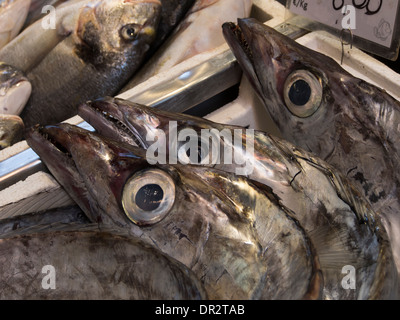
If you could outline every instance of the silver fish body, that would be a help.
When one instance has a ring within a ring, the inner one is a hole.
[[[27,102],[31,94],[32,87],[30,82],[23,72],[13,67],[2,62],[0,62],[0,113],[3,114],[19,115],[23,109]]]
[[[307,168],[308,158],[298,164],[307,167],[302,174],[297,174],[285,187],[293,189],[304,184],[304,180],[321,179],[313,194],[307,194],[313,200],[297,208],[289,208],[281,198],[280,190],[241,176],[209,167],[185,165],[150,165],[145,150],[104,138],[67,125],[39,128],[29,133],[27,139],[32,148],[40,155],[52,173],[93,221],[102,221],[108,225],[116,225],[129,229],[132,235],[145,239],[150,243],[187,266],[203,279],[207,294],[210,298],[249,299],[298,299],[303,298],[364,299],[395,298],[397,293],[397,273],[392,260],[390,247],[383,231],[373,228],[379,225],[379,221],[368,225],[339,197],[334,185],[343,182],[335,176],[323,180],[318,172],[318,161]],[[348,292],[339,286],[343,265],[355,265],[358,271],[357,284],[361,290]],[[275,143],[275,151],[285,158],[284,148]],[[325,189],[328,199],[319,199],[319,189]],[[154,195],[153,201],[143,201],[139,195]],[[150,206],[144,214],[140,203]],[[373,218],[373,213],[367,210],[368,217]],[[303,215],[309,209],[309,216]]]
[[[228,23],[223,26],[226,39],[244,70],[285,139],[325,160],[346,175],[369,201],[375,211],[379,213],[390,238],[397,266],[400,271],[400,103],[383,90],[351,75],[332,59],[301,45],[253,19],[238,20],[238,25]]]
[[[152,299],[178,300],[187,299],[203,299],[207,298],[201,284],[189,269],[138,239],[135,239],[117,229],[100,230],[97,224],[91,224],[79,209],[71,207],[32,215],[23,216],[0,222],[0,295],[1,299],[16,299],[20,300],[33,299]]]
[[[30,0],[1,0],[0,3],[0,49],[3,47],[14,38],[16,37],[23,26],[29,10],[30,4]]]
[[[73,1],[57,11],[58,16],[55,22],[55,28],[44,28],[41,20],[36,22],[0,51],[0,59],[26,72],[33,88],[31,97],[21,115],[27,128],[37,123],[46,124],[61,122],[76,114],[76,105],[88,99],[100,96],[106,93],[114,94],[139,66],[154,39],[160,16],[161,3],[155,0],[141,1],[106,0],[102,1],[94,0],[92,1]]]

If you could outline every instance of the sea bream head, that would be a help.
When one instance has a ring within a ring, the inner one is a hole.
[[[159,0],[111,0],[101,1],[95,0],[90,2],[81,8],[76,28],[77,45],[76,52],[83,60],[99,67],[105,64],[109,65],[113,65],[121,67],[129,63],[136,64],[140,61],[134,61],[139,57],[143,57],[150,47],[156,36],[156,31],[160,18],[161,8],[161,4]]]
[[[318,298],[322,293],[323,280],[319,268],[319,262],[311,242],[291,211],[280,205],[278,200],[268,188],[256,185],[242,177],[205,167],[176,165],[150,165],[143,155],[143,150],[112,141],[74,126],[63,124],[56,126],[38,127],[27,132],[27,142],[40,156],[49,169],[92,221],[97,222],[100,229],[107,226],[129,230],[131,236],[139,238],[190,268],[203,283],[209,298],[214,299],[263,299],[285,298],[289,299]]]

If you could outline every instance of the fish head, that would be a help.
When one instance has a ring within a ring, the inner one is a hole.
[[[331,58],[303,46],[288,37],[252,18],[238,20],[237,26],[233,23],[226,23],[222,26],[225,38],[247,76],[285,138],[295,141],[302,138],[306,139],[312,136],[324,136],[324,144],[329,145],[326,140],[333,139],[329,132],[330,127],[334,122],[334,118],[340,108],[341,101],[346,98],[346,83],[352,77]]]
[[[21,140],[23,136],[24,126],[22,119],[18,116],[5,114],[0,114],[0,150],[7,147],[12,145],[17,142]]]
[[[77,53],[83,60],[91,62],[95,66],[106,64],[118,66],[132,63],[133,59],[138,60],[147,52],[155,38],[160,17],[161,7],[161,3],[157,0],[108,0],[106,1],[93,1],[82,7],[77,24],[76,34],[78,38]]]
[[[168,158],[171,152],[180,152],[177,156],[185,163],[201,163],[205,158],[212,159],[212,153],[219,154],[222,149],[222,144],[218,143],[218,151],[209,146],[207,138],[202,130],[212,133],[216,130],[220,132],[225,129],[225,131],[230,130],[227,126],[211,122],[205,119],[184,114],[170,112],[150,107],[126,100],[112,97],[106,97],[92,101],[89,101],[79,106],[78,113],[81,117],[92,125],[100,134],[122,142],[148,149],[155,142],[155,137],[163,139],[166,144],[165,153]],[[190,139],[196,139],[197,143],[195,147],[189,150],[189,142],[194,141]],[[190,152],[194,150],[195,148],[197,152],[190,157]],[[220,136],[216,137],[219,141]]]
[[[23,109],[29,98],[31,94],[32,88],[30,81],[27,78],[22,72],[12,66],[6,64],[0,61],[0,114],[8,114],[19,115]]]
[[[54,126],[37,127],[27,132],[27,142],[41,158],[50,171],[65,189],[78,203],[91,220],[98,222],[99,227],[110,226],[129,230],[130,234],[141,239],[194,270],[204,280],[206,288],[212,297],[247,297],[259,291],[258,284],[264,283],[267,263],[263,254],[263,246],[268,247],[268,252],[274,252],[280,248],[280,240],[271,241],[281,234],[285,234],[284,247],[293,249],[292,245],[304,248],[305,242],[299,241],[299,232],[293,222],[282,209],[278,200],[267,187],[257,187],[245,178],[207,167],[183,165],[153,165],[143,154],[143,150],[112,141],[94,133],[66,124]],[[265,234],[262,230],[284,225],[294,229],[288,234],[297,234],[288,245],[287,230],[283,231],[277,230],[277,234]],[[297,278],[292,276],[287,278],[293,281]],[[271,260],[276,256],[272,253]],[[283,220],[276,218],[280,215]]]
[[[92,221],[100,221],[124,225],[130,221],[136,225],[143,226],[151,225],[161,220],[163,216],[150,217],[152,211],[154,215],[165,206],[165,213],[169,211],[174,203],[177,191],[177,185],[183,179],[190,180],[193,184],[188,183],[187,186],[195,186],[196,192],[205,194],[214,187],[219,188],[228,182],[221,181],[204,184],[193,181],[195,175],[190,170],[200,170],[199,173],[206,169],[202,167],[194,168],[181,166],[177,169],[168,165],[154,165],[144,149],[111,140],[98,134],[66,123],[57,125],[37,126],[26,131],[26,138],[28,143],[48,167],[50,171],[74,198]],[[151,196],[156,197],[157,194],[165,195],[157,201],[140,200],[139,197]],[[142,188],[148,185],[152,186],[142,190]]]

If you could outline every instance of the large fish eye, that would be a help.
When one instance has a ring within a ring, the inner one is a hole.
[[[175,199],[175,184],[171,177],[163,171],[158,169],[148,169],[139,172],[130,177],[123,188],[122,199],[122,204],[124,212],[131,221],[138,225],[150,225],[159,221],[165,217],[173,206]]]
[[[289,110],[296,116],[303,118],[309,117],[317,111],[322,101],[322,84],[311,72],[304,70],[296,70],[287,77],[284,86],[284,97],[285,103]]]
[[[138,26],[134,24],[130,24],[123,26],[120,30],[120,36],[124,39],[128,41],[131,41],[136,39],[138,33],[137,28],[138,30]]]

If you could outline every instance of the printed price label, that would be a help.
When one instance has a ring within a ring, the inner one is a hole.
[[[288,0],[289,4],[289,10],[294,13],[319,22],[339,30],[350,28],[355,36],[368,40],[385,47],[390,48],[395,35],[397,26],[396,17],[399,5],[399,0],[323,0]]]

